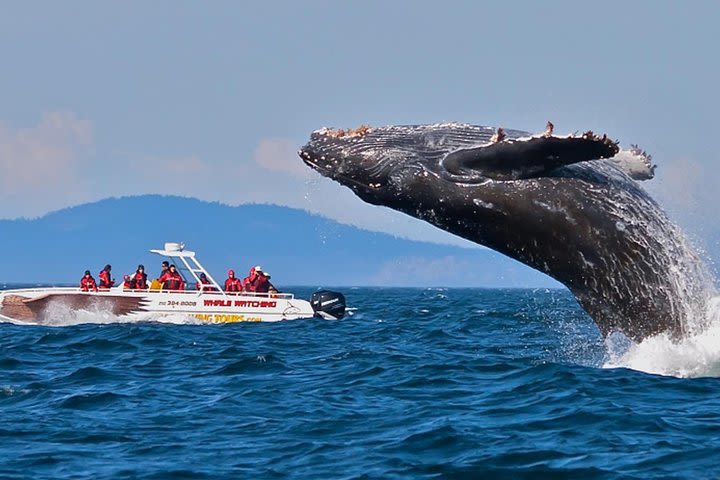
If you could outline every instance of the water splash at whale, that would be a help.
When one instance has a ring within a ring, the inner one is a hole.
[[[686,378],[695,377],[720,377],[720,296],[715,296],[708,302],[706,312],[697,324],[704,324],[705,328],[696,330],[688,336],[678,340],[672,339],[665,333],[648,338],[637,344],[612,336],[606,340],[607,356],[602,368],[627,368],[653,374]]]

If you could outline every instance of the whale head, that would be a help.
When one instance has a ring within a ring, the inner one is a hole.
[[[537,187],[537,179],[548,176],[556,176],[558,168],[579,162],[614,157],[619,151],[617,143],[589,132],[579,136],[557,137],[550,135],[533,136],[519,131],[459,124],[435,124],[437,125],[395,126],[375,128],[364,126],[357,129],[339,130],[325,128],[313,132],[309,141],[298,153],[303,161],[321,174],[346,186],[366,202],[391,207],[424,219],[427,212],[433,211],[439,203],[460,197],[474,206],[480,215],[483,205],[496,205],[492,200],[500,190],[506,190],[511,184],[515,198],[524,190]]]

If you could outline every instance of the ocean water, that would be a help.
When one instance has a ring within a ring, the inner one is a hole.
[[[635,345],[622,338],[601,339],[597,329],[566,290],[396,289],[344,288],[352,314],[340,321],[312,319],[266,324],[208,325],[150,322],[132,324],[87,313],[55,321],[64,326],[48,327],[0,324],[0,479],[324,478],[343,479],[428,478],[720,478],[720,346],[720,328],[677,345],[660,337]],[[308,297],[311,289],[294,289],[299,296]]]

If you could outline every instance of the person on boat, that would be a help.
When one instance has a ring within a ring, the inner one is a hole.
[[[89,291],[93,291],[97,292],[98,288],[95,280],[92,276],[89,270],[86,270],[83,277],[81,278],[80,285],[81,290],[86,292]]]
[[[260,293],[269,293],[271,289],[277,292],[277,291],[270,281],[270,276],[267,272],[257,271],[257,268],[256,271],[258,277],[255,284],[255,292]]]
[[[158,278],[158,280],[159,282],[160,278],[168,272],[169,268],[170,265],[168,261],[163,261],[161,265],[161,272]]]
[[[254,292],[256,284],[258,277],[258,272],[263,271],[261,266],[250,267],[249,275],[243,279],[243,287],[244,291],[250,292]]]
[[[134,289],[134,282],[133,278],[129,275],[128,276],[127,274],[123,276],[124,283],[123,281],[123,289],[130,290],[130,289]]]
[[[200,282],[196,284],[196,286],[197,290],[210,291],[217,291],[217,289],[213,286],[209,286],[209,287],[206,285],[212,285],[210,281],[205,273],[201,273],[199,277]]]
[[[243,292],[243,286],[242,282],[239,278],[235,277],[234,270],[230,269],[228,272],[228,277],[225,282],[224,287],[225,292]]]
[[[147,275],[144,270],[144,265],[140,264],[137,269],[133,278],[132,279],[133,286],[131,287],[134,289],[148,289],[147,279]]]
[[[169,265],[170,265],[168,261],[163,261],[161,265],[161,272],[158,277],[152,280],[149,286],[150,291],[154,291],[161,290],[163,282],[162,283],[161,279],[169,270]]]
[[[115,282],[111,277],[111,265],[107,264],[99,274],[100,283],[99,284],[99,288],[104,289],[108,289],[113,287]]]
[[[269,293],[271,297],[276,297],[279,292],[273,284],[269,282],[271,276],[268,272],[264,272],[264,274],[268,281],[269,286],[268,287],[268,293]]]
[[[271,277],[270,273],[266,272],[263,272],[267,280],[268,286],[268,293],[269,293],[271,297],[275,298],[279,292],[275,286],[270,282]]]
[[[162,289],[165,290],[184,290],[184,282],[182,277],[176,268],[174,264],[169,265],[169,269],[163,274],[159,280],[163,284]]]

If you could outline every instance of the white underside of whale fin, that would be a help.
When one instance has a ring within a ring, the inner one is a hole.
[[[613,157],[609,159],[634,180],[648,180],[654,178],[654,171],[657,166],[652,164],[652,157],[637,146],[633,146],[629,149],[622,149]]]

